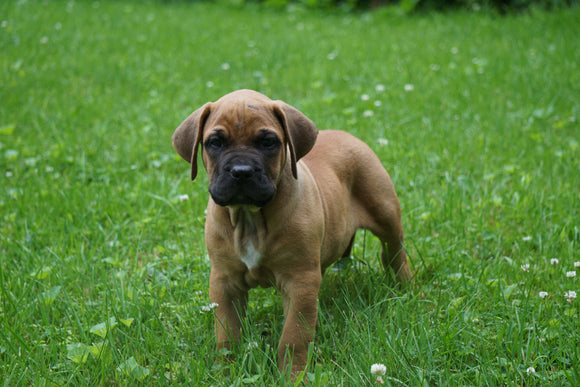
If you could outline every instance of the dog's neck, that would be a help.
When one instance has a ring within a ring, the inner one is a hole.
[[[261,258],[259,251],[261,245],[262,246],[267,234],[267,227],[263,213],[261,208],[253,206],[232,206],[228,208],[230,221],[233,228],[234,246],[236,251],[249,269],[253,269],[257,267]]]
[[[276,195],[272,201],[265,207],[261,208],[256,206],[248,205],[239,205],[235,206],[221,207],[221,210],[224,217],[221,218],[223,222],[230,222],[232,233],[234,250],[237,255],[250,270],[259,268],[263,256],[266,252],[263,250],[270,232],[279,233],[280,231],[274,221],[272,225],[268,225],[266,221],[271,208],[290,207],[294,207],[301,196],[299,192],[301,184],[300,179],[296,179],[292,176],[289,163],[284,166],[286,170],[277,184],[279,192],[285,192],[284,196]],[[311,176],[309,171],[303,166],[299,165],[299,172]],[[275,230],[270,230],[267,226],[273,226]]]

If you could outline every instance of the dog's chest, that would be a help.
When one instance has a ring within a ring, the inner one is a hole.
[[[264,240],[266,227],[264,222],[263,215],[258,208],[249,207],[235,207],[229,208],[229,217],[230,222],[233,227],[233,244],[239,258],[246,266],[251,271],[259,268],[263,255],[256,249],[256,245],[261,246]]]
[[[261,262],[262,256],[255,248],[254,244],[250,240],[247,244],[244,252],[241,257],[241,260],[246,266],[249,270],[253,270],[258,268]]]

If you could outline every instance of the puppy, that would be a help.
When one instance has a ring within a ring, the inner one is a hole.
[[[181,157],[191,164],[191,179],[195,179],[198,172],[197,162],[199,153],[209,177],[209,199],[205,229],[205,240],[211,264],[210,285],[210,300],[218,305],[215,311],[215,330],[218,349],[227,348],[241,337],[240,316],[244,315],[249,289],[259,286],[266,287],[275,286],[283,296],[285,320],[278,351],[280,370],[290,367],[293,375],[305,369],[309,343],[314,340],[318,309],[318,297],[322,273],[338,259],[349,255],[356,229],[368,229],[380,239],[382,247],[381,260],[386,269],[391,268],[400,282],[407,282],[411,276],[403,244],[403,231],[399,201],[389,175],[377,157],[366,144],[346,132],[329,130],[319,132],[314,123],[298,110],[281,101],[274,101],[253,90],[238,90],[204,105],[189,116],[175,131],[172,138],[173,146]]]

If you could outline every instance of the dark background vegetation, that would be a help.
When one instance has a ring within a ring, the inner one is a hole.
[[[395,9],[404,13],[427,11],[440,11],[462,9],[476,11],[484,10],[502,13],[515,13],[537,8],[549,10],[574,6],[579,4],[580,0],[216,0],[220,2],[224,2],[236,6],[242,6],[248,4],[261,4],[269,7],[280,8],[291,6],[303,6],[316,9],[351,11],[356,10],[375,9],[391,5]],[[161,0],[165,2],[195,2],[200,0]]]

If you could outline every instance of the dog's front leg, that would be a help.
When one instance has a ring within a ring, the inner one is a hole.
[[[294,376],[305,368],[307,364],[309,343],[313,342],[315,334],[315,327],[317,319],[318,307],[318,296],[321,280],[321,273],[319,269],[308,273],[299,273],[287,279],[281,289],[284,299],[284,304],[285,322],[278,350],[279,362],[279,367],[282,372],[287,369],[291,363],[292,376]]]
[[[221,273],[212,268],[210,276],[210,301],[217,304],[215,311],[215,329],[216,343],[218,352],[223,349],[230,349],[232,343],[239,342],[241,335],[241,322],[240,317],[244,315],[246,307],[248,294],[248,290],[241,281],[236,281],[236,277]]]

